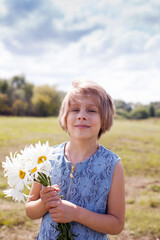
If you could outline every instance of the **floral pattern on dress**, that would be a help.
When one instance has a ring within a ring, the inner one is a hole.
[[[68,197],[68,200],[77,205],[85,208],[96,213],[107,214],[107,197],[111,187],[112,178],[115,165],[120,159],[118,156],[109,150],[102,146],[100,146],[96,153],[86,160],[82,162],[76,163],[75,169],[73,173],[73,177]],[[58,184],[60,189],[59,195],[63,195],[65,200],[66,199],[71,179],[70,177],[72,164],[66,159],[64,153],[65,143],[61,143],[63,144],[58,145],[53,148],[53,160],[56,156],[57,161],[51,160],[51,162],[53,169],[51,173],[51,178],[52,184]],[[74,240],[108,240],[107,235],[102,233],[97,232],[83,225],[76,222],[71,222],[71,228],[72,232],[78,236]],[[57,223],[54,223],[51,218],[49,212],[43,217],[38,237],[36,238],[39,240],[56,240],[58,233],[56,229]]]

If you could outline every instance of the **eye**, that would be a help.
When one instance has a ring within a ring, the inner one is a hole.
[[[89,109],[88,112],[93,112],[93,113],[97,111],[93,109]]]
[[[73,112],[78,112],[80,110],[78,108],[74,108],[70,110]]]

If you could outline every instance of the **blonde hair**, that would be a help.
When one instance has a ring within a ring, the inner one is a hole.
[[[73,87],[72,88],[66,95],[62,103],[58,118],[59,120],[60,126],[61,126],[63,130],[67,131],[67,117],[69,110],[70,104],[77,101],[77,96],[79,95],[83,95],[96,97],[96,101],[97,101],[100,113],[101,123],[101,128],[98,135],[99,139],[101,135],[107,131],[109,131],[112,125],[113,125],[114,113],[114,104],[112,99],[110,95],[98,84],[92,81],[86,80],[76,80],[72,82]]]

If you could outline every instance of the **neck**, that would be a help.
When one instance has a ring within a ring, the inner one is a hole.
[[[94,141],[96,140],[90,142],[82,141],[72,141],[72,139],[67,143],[65,151],[65,155],[66,155],[68,160],[74,165],[76,165],[77,162],[81,162],[89,158],[90,157],[98,150],[99,146],[98,142]]]

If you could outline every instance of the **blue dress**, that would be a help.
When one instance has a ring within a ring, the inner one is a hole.
[[[85,208],[96,213],[107,214],[107,196],[109,192],[111,187],[112,177],[115,165],[120,158],[115,154],[101,145],[97,152],[88,159],[82,162],[78,162],[73,173],[73,177],[72,181],[70,175],[71,174],[72,168],[71,162],[68,161],[64,154],[65,143],[61,143],[63,144],[58,145],[53,148],[53,159],[51,162],[53,169],[51,173],[51,180],[52,184],[58,184],[60,189],[59,195],[63,195],[65,200],[68,196],[67,200],[77,205]],[[107,235],[102,233],[97,232],[83,225],[76,222],[71,222],[71,231],[78,236],[74,240],[108,240]],[[56,240],[58,235],[58,231],[56,229],[57,223],[53,222],[51,217],[49,213],[44,215],[41,223],[40,230],[38,235],[37,240]]]

